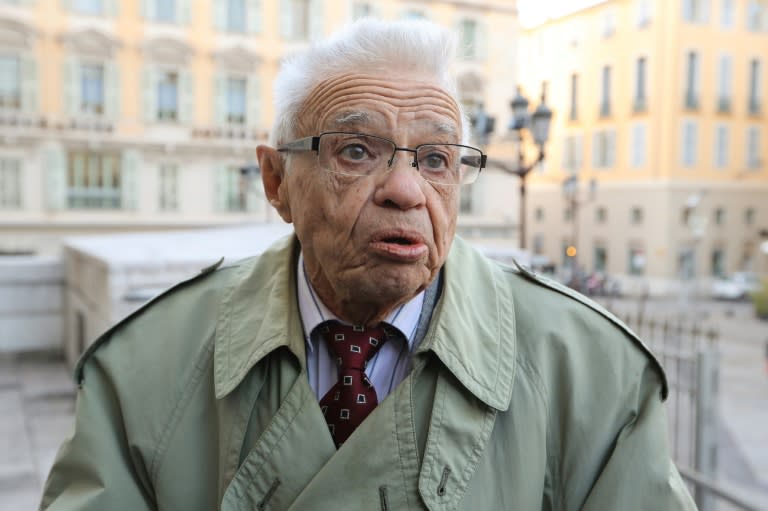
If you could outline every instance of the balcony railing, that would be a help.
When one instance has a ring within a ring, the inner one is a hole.
[[[605,118],[610,117],[611,113],[611,104],[608,102],[603,102],[600,106],[599,111],[599,115],[601,118]]]
[[[684,107],[688,110],[699,110],[699,96],[690,91],[685,94],[684,99]]]
[[[730,97],[719,97],[717,104],[717,109],[718,113],[730,113],[732,108],[732,102]]]
[[[643,113],[647,111],[647,101],[645,97],[635,97],[633,104],[633,111],[636,113]]]
[[[751,115],[760,115],[761,113],[761,105],[760,101],[754,98],[753,98],[748,101],[748,113]]]

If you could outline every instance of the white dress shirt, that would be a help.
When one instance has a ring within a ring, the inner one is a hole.
[[[384,321],[398,329],[406,340],[398,338],[388,340],[367,364],[366,374],[373,384],[380,402],[405,378],[411,369],[411,352],[414,347],[414,337],[424,301],[423,291],[408,302],[398,307],[389,314]],[[299,255],[297,273],[297,291],[299,310],[305,335],[308,373],[309,382],[319,401],[338,380],[338,369],[335,360],[320,337],[311,335],[315,327],[325,321],[334,319],[343,323],[350,324],[341,320],[330,311],[317,295],[305,273],[303,254]]]

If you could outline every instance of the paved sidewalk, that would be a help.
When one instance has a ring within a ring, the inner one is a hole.
[[[34,353],[19,355],[0,353],[0,511],[24,511],[37,509],[44,481],[61,443],[71,432],[73,425],[75,394],[75,386],[61,356],[48,353]]]

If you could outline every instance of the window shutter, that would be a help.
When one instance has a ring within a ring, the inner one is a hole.
[[[592,162],[592,166],[596,168],[600,168],[602,150],[601,143],[601,132],[598,131],[593,134],[592,155],[593,157]]]
[[[710,18],[711,4],[712,0],[700,0],[701,4],[701,23],[708,23]]]
[[[476,22],[475,45],[475,55],[478,60],[486,60],[488,53],[489,38],[491,33],[486,22],[478,20]]]
[[[578,172],[583,164],[583,135],[579,134],[574,136],[575,150],[575,167]]]
[[[191,11],[190,0],[178,0],[176,18],[177,16],[177,22],[182,25],[190,25],[191,21]]]
[[[115,61],[109,61],[104,63],[104,73],[105,77],[104,81],[105,97],[105,114],[107,118],[120,118],[120,106],[119,102],[120,94],[120,90],[119,69]]]
[[[683,19],[686,21],[692,21],[693,11],[693,2],[696,0],[683,0],[682,4],[683,12]]]
[[[281,37],[288,39],[292,39],[294,35],[292,30],[293,24],[293,12],[291,0],[281,0],[280,5],[280,17]]]
[[[71,56],[66,59],[64,72],[65,76],[65,98],[64,96],[65,110],[68,116],[75,116],[80,112],[81,92],[81,73],[79,59]]]
[[[106,15],[109,17],[117,17],[119,13],[119,9],[118,0],[106,0]]]
[[[213,176],[215,187],[215,210],[218,212],[223,212],[227,210],[228,189],[227,188],[227,169],[223,166],[216,166],[213,170],[214,174]]]
[[[67,191],[65,157],[64,151],[59,145],[54,145],[47,148],[45,152],[46,180],[46,196],[48,209],[53,210],[62,210],[66,208]]]
[[[150,20],[155,20],[157,16],[156,13],[156,0],[143,0],[143,15],[145,19]]]
[[[261,33],[263,29],[262,24],[262,4],[261,0],[246,0],[247,18],[247,31],[250,33]]]
[[[21,104],[22,110],[28,113],[32,113],[38,111],[38,90],[37,67],[35,59],[28,54],[20,59],[21,73]]]
[[[309,23],[309,32],[310,30],[309,39],[312,40],[317,40],[323,37],[324,33],[323,27],[324,27],[323,19],[324,7],[324,0],[310,0],[309,13],[310,18]]]
[[[194,123],[195,119],[194,110],[194,86],[193,77],[190,71],[185,70],[179,72],[179,121],[184,124]]]
[[[138,151],[132,149],[128,149],[123,152],[121,164],[122,188],[121,193],[122,197],[122,209],[131,210],[136,210],[138,197],[137,175],[140,164],[140,155]]]
[[[226,30],[227,8],[226,0],[213,0],[212,6],[213,12],[213,16],[214,28],[219,31],[223,31]]]
[[[607,145],[608,145],[606,153],[607,153],[606,160],[607,158],[607,167],[611,168],[615,166],[616,152],[616,144],[617,140],[616,135],[616,130],[610,130],[607,135]]]
[[[246,102],[247,114],[246,122],[248,126],[257,127],[261,127],[261,82],[260,77],[256,74],[252,74],[248,76],[247,85],[247,97]]]
[[[223,73],[217,73],[214,78],[214,103],[215,115],[214,120],[216,125],[221,125],[226,123],[227,103],[227,76]]]
[[[144,117],[145,121],[151,123],[157,121],[157,74],[155,69],[151,67],[146,67],[143,72],[142,82],[143,96],[143,103]]]

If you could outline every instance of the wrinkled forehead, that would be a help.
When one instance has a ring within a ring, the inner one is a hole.
[[[360,73],[342,75],[323,81],[312,90],[305,101],[299,115],[301,136],[313,135],[325,131],[362,131],[383,134],[405,131],[437,135],[443,139],[460,140],[462,132],[462,121],[459,107],[452,95],[428,77],[412,76],[393,77],[381,75]]]

